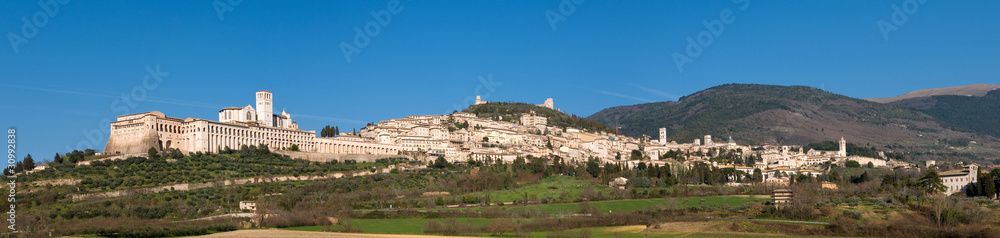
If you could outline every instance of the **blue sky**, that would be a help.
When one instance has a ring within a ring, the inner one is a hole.
[[[402,1],[391,7],[392,1],[204,1],[71,1],[45,9],[34,1],[6,1],[0,11],[0,28],[6,39],[0,46],[0,125],[17,129],[19,159],[29,152],[37,159],[51,159],[54,154],[89,145],[102,150],[109,130],[103,122],[125,112],[161,111],[170,116],[215,119],[221,107],[252,105],[255,91],[265,89],[275,93],[275,112],[286,109],[303,129],[316,130],[325,125],[337,125],[345,132],[371,122],[417,114],[443,114],[471,102],[477,90],[486,100],[540,103],[551,96],[563,111],[585,117],[607,107],[671,100],[722,83],[751,83],[811,86],[854,97],[889,97],[920,89],[983,83],[1000,83],[1000,1],[733,1],[505,1]],[[364,32],[367,24],[371,34],[363,48],[355,43],[356,27]],[[701,42],[701,51],[688,54],[688,37]],[[357,47],[348,62],[340,43]],[[680,71],[674,58],[675,53],[690,58]],[[877,23],[881,20],[896,30],[884,35]],[[382,24],[370,13],[382,14]],[[143,83],[151,70],[156,76]]]

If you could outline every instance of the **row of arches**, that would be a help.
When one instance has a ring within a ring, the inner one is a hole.
[[[261,140],[265,140],[286,141],[302,145],[307,143],[310,137],[314,137],[314,135],[310,136],[310,133],[290,131],[282,131],[267,129],[262,129],[252,130],[253,127],[243,128],[238,128],[223,126],[211,126],[210,131],[213,134]]]
[[[389,146],[373,144],[368,145],[364,144],[347,144],[330,141],[331,142],[318,142],[316,145],[316,152],[321,153],[350,154],[398,154],[398,149]]]
[[[217,150],[227,147],[234,149],[238,149],[244,145],[254,145],[265,144],[272,149],[289,148],[293,145],[297,145],[301,151],[313,151],[313,145],[308,132],[282,131],[273,129],[253,127],[241,128],[242,127],[219,126],[209,125],[209,136],[210,144],[208,149],[214,152],[218,152]]]
[[[344,141],[322,140],[317,141],[314,134],[300,131],[288,131],[275,128],[259,127],[240,127],[231,125],[210,123],[206,126],[190,123],[183,125],[172,125],[172,123],[156,123],[151,127],[159,132],[158,146],[162,151],[171,148],[178,148],[183,151],[200,150],[215,152],[225,148],[238,149],[242,146],[265,144],[274,149],[289,148],[293,145],[297,145],[300,151],[327,153],[350,154],[399,154],[399,148],[395,146],[360,142],[355,143]],[[207,138],[194,134],[186,134],[193,132],[203,132],[207,132]],[[196,145],[196,142],[205,139],[209,140],[206,145]]]
[[[156,126],[157,131],[161,132],[176,133],[182,133],[182,130],[180,125],[161,124],[157,124]]]
[[[266,143],[266,140],[260,139],[241,137],[234,136],[228,135],[216,134],[210,135],[210,144],[214,144],[208,148],[213,152],[220,152],[216,150],[223,149],[227,147],[234,149],[238,149],[244,145],[253,145],[266,144],[272,148],[281,148],[270,143]]]

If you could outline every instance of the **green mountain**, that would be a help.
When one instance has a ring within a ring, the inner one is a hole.
[[[983,159],[983,153],[995,153],[998,146],[996,138],[973,133],[954,131],[932,116],[911,108],[879,103],[840,95],[805,86],[785,86],[746,84],[728,84],[710,88],[681,98],[675,102],[660,102],[607,108],[586,118],[606,124],[621,126],[620,132],[632,136],[650,135],[654,138],[658,137],[658,128],[666,127],[668,138],[674,138],[679,142],[689,142],[704,135],[712,135],[719,141],[730,136],[740,144],[791,144],[804,145],[816,142],[838,140],[841,136],[853,143],[934,155],[944,155]],[[989,148],[972,151],[951,148],[947,141],[968,140],[988,144]]]
[[[913,108],[923,112],[935,118],[951,129],[959,131],[972,132],[984,134],[996,137],[1000,137],[1000,88],[989,92],[982,96],[939,95],[926,97],[919,97],[892,102],[890,104]]]
[[[603,124],[573,115],[567,115],[566,113],[545,107],[524,103],[500,102],[489,102],[484,104],[472,105],[462,111],[476,114],[479,118],[487,118],[499,121],[519,122],[521,115],[526,114],[532,114],[546,117],[549,125],[564,127],[570,127],[592,131],[603,131],[613,133],[614,130]]]

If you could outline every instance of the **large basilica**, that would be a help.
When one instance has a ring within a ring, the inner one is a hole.
[[[242,107],[231,107],[220,110],[218,121],[194,118],[182,119],[168,116],[158,111],[118,116],[116,121],[111,123],[111,135],[103,153],[111,154],[142,154],[153,148],[161,151],[175,148],[184,153],[195,152],[217,152],[227,147],[237,149],[245,145],[267,144],[270,148],[289,148],[295,145],[302,151],[324,153],[363,154],[397,154],[400,148],[395,145],[378,143],[371,141],[336,138],[317,138],[315,131],[306,131],[299,129],[297,123],[291,119],[291,115],[283,111],[279,114],[272,114],[273,93],[264,90],[256,92],[256,108],[249,105]]]
[[[263,126],[293,129],[297,129],[297,123],[291,120],[291,116],[283,110],[281,114],[272,114],[273,103],[271,92],[263,90],[256,92],[256,109],[250,105],[242,107],[231,107],[225,108],[219,111],[219,122],[230,122],[253,123]]]

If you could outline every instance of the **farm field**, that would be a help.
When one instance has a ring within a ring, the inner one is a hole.
[[[606,186],[596,186],[592,184],[593,180],[582,180],[567,176],[550,176],[538,182],[538,183],[516,188],[498,191],[482,192],[477,192],[465,194],[478,197],[485,196],[489,196],[492,202],[500,203],[507,202],[511,202],[524,199],[526,195],[530,197],[533,196],[539,199],[546,198],[550,200],[562,197],[562,200],[575,200],[579,198],[581,193],[588,188],[596,192],[601,191],[609,190],[610,188]]]
[[[776,237],[792,237],[787,235],[775,234],[768,234],[766,230],[761,230],[761,233],[741,232],[731,231],[735,224],[743,225],[745,223],[753,224],[755,222],[723,221],[705,221],[703,222],[689,222],[663,223],[660,228],[648,229],[642,225],[605,227],[582,228],[556,232],[546,232],[542,231],[530,232],[530,237],[577,236],[586,234],[593,238],[623,238],[656,237],[737,237],[741,238]],[[355,219],[350,221],[359,226],[364,234],[396,234],[422,236],[429,236],[422,231],[425,223],[429,221],[443,222],[448,219]],[[335,236],[339,236],[346,233],[323,232],[330,228],[339,228],[339,226],[306,226],[280,229],[287,231],[302,231],[321,232]],[[493,219],[455,219],[460,222],[469,222],[473,224],[482,225],[490,223]],[[496,234],[482,233],[477,236],[496,236]],[[509,235],[504,235],[514,237],[513,232]],[[209,237],[215,237],[218,235],[210,235]],[[830,237],[828,236],[813,236],[817,237]],[[291,235],[300,234],[292,232]]]
[[[716,207],[727,206],[737,206],[752,203],[762,203],[771,199],[764,196],[717,196],[713,197],[666,198],[622,200],[606,201],[586,202],[594,211],[602,213],[630,212],[648,209],[659,206],[666,208]],[[581,203],[565,203],[561,204],[553,204],[535,205],[515,207],[510,208],[509,211],[516,212],[526,211],[533,212],[539,212],[545,214],[570,214],[581,213]]]
[[[413,219],[352,219],[347,222],[355,226],[364,233],[387,234],[423,234],[425,224],[430,221],[447,222],[449,219],[432,219],[417,218]],[[329,229],[342,229],[343,225],[335,225],[333,226],[308,226],[284,228],[284,230],[311,231],[323,231]],[[456,218],[455,221],[474,225],[485,225],[490,223],[493,219],[475,218]]]
[[[760,203],[769,199],[763,196],[716,196],[712,197],[671,198],[661,199],[642,199],[592,202],[587,203],[594,209],[601,211],[609,210],[615,213],[625,213],[653,208],[658,206],[667,207],[673,206],[677,208],[704,207],[737,206],[750,203]],[[408,219],[352,219],[345,221],[355,229],[350,231],[355,232],[382,234],[425,234],[424,230],[428,222],[433,221],[445,224],[456,222],[477,226],[487,226],[496,220],[494,219],[478,218],[456,218],[452,219],[436,218],[410,218]],[[581,205],[577,202],[567,204],[552,204],[508,207],[507,212],[514,214],[526,211],[534,211],[550,215],[578,213]],[[587,230],[595,237],[629,237],[629,234],[642,236],[641,233],[633,232],[637,226],[629,226],[630,230],[622,228],[614,230],[603,228],[592,228]],[[306,231],[314,231],[343,230],[345,225],[335,225],[331,226],[306,226],[283,228],[283,230]],[[585,232],[581,228],[562,232],[563,233]],[[533,236],[544,237],[546,232],[532,232]],[[697,235],[698,232],[677,233],[677,234],[680,235]],[[658,235],[671,236],[670,234],[658,231]],[[491,234],[480,234],[486,236]]]

